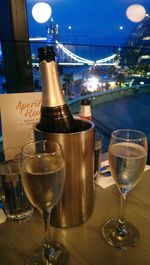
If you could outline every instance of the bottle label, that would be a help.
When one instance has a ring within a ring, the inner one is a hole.
[[[81,106],[80,114],[79,114],[81,118],[88,119],[88,120],[92,120],[91,109],[91,107],[90,106],[82,105]]]

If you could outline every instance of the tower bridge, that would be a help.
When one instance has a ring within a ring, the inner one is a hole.
[[[63,45],[63,44],[59,42],[59,28],[58,24],[55,25],[53,18],[54,17],[51,17],[48,25],[46,28],[46,37],[42,38],[31,38],[28,40],[33,41],[42,41],[50,45],[54,44],[57,50],[58,63],[62,65],[68,65],[66,66],[73,65],[91,65],[89,66],[105,65],[114,66],[118,64],[118,58],[117,54],[113,54],[107,57],[97,60],[96,61],[85,58],[82,57],[74,53],[74,52],[70,50],[77,45],[71,45],[71,43],[67,45]]]
[[[86,58],[79,56],[71,51],[70,50],[70,49],[66,47],[67,46],[62,44],[57,40],[56,39],[55,43],[57,51],[58,61],[59,64],[62,65],[70,66],[77,65],[75,66],[85,65],[89,65],[93,66],[102,65],[114,66],[118,64],[118,56],[117,54],[113,54],[107,57],[94,61],[95,60],[90,60]],[[37,62],[33,62],[33,66],[38,66],[39,63]],[[46,39],[48,38],[40,38],[40,40],[44,41],[48,40]],[[31,38],[33,39],[30,38],[30,41],[35,41],[35,39]],[[36,37],[36,41],[39,40]],[[74,45],[70,45],[71,48]],[[48,44],[49,46],[49,43]]]
[[[58,53],[60,56],[60,60],[61,58],[61,54],[65,55],[67,60],[67,62],[63,62],[65,61],[64,59],[62,63],[59,59],[59,64],[68,65],[86,65],[84,64],[91,65],[116,65],[117,63],[117,54],[114,54],[110,56],[95,61],[84,58],[79,56],[72,52],[68,49],[62,44],[58,41],[56,39],[56,45]],[[65,58],[64,55],[63,57]]]

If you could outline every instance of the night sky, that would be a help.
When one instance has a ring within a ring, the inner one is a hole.
[[[60,41],[66,42],[70,37],[73,43],[86,43],[104,45],[125,45],[131,34],[137,27],[140,23],[134,23],[129,20],[126,16],[126,10],[130,5],[135,4],[139,4],[143,5],[147,13],[150,13],[150,0],[85,0],[42,0],[42,2],[49,3],[52,9],[52,16],[54,20],[55,24],[59,24],[59,29]],[[33,0],[26,0],[27,4],[27,8],[29,29],[29,33],[30,37],[34,37],[45,36],[46,31],[46,27],[48,24],[48,22],[41,24],[37,23],[32,17],[31,10],[34,4],[41,1]],[[67,29],[71,25],[71,30]],[[124,27],[121,31],[120,26]]]

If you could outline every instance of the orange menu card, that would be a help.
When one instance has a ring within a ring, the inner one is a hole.
[[[5,148],[16,147],[20,147],[25,144],[33,140],[34,139],[33,134],[33,124],[37,123],[39,120],[40,115],[41,99],[41,92],[32,92],[28,93],[24,93],[6,94],[1,94],[0,97],[0,105],[1,119],[2,127],[3,147]]]

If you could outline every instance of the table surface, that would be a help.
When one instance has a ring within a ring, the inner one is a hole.
[[[105,189],[97,187],[95,191],[95,206],[92,215],[85,223],[73,228],[57,228],[51,227],[51,232],[53,239],[57,240],[63,243],[69,251],[70,255],[70,265],[97,265],[101,264],[122,265],[150,265],[150,172],[148,169],[144,174],[141,180],[131,193],[128,196],[126,212],[127,219],[135,225],[139,229],[141,237],[138,246],[123,251],[109,246],[104,240],[101,234],[101,227],[104,222],[109,219],[118,216],[120,204],[119,194],[115,184]],[[28,220],[19,223],[11,221],[4,223],[0,225],[0,265],[20,265],[24,264],[26,256],[28,256],[31,250],[35,244],[39,244],[43,238],[43,229],[41,217],[40,215],[36,213]]]

